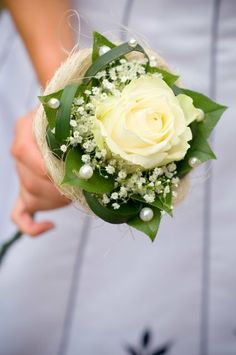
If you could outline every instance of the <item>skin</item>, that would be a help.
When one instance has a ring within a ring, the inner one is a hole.
[[[51,221],[38,221],[33,218],[34,214],[39,211],[49,210],[59,208],[67,205],[71,202],[63,196],[59,192],[46,175],[44,164],[37,146],[33,133],[32,123],[34,118],[35,109],[17,120],[15,131],[15,135],[11,150],[16,166],[20,183],[20,190],[12,211],[12,220],[22,232],[31,236],[36,236],[49,230],[55,227]],[[67,50],[71,50],[74,45],[73,35],[69,26],[65,26],[63,33],[60,33],[59,28],[62,20],[70,6],[69,0],[17,0],[5,0],[5,5],[9,10],[26,48],[36,72],[40,83],[43,87],[53,75],[58,66],[64,61],[67,55],[61,48],[60,36],[63,40],[63,45]]]

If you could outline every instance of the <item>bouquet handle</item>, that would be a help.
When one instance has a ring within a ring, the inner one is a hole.
[[[22,233],[19,229],[11,238],[0,246],[0,265],[1,265],[6,254],[9,248],[18,240],[22,237]]]

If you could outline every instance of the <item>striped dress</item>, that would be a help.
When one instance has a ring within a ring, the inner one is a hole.
[[[35,240],[26,237],[13,248],[0,271],[0,355],[120,355],[124,354],[217,355],[234,355],[236,351],[236,194],[235,178],[236,174],[235,154],[236,150],[236,0],[109,0],[77,0],[75,5],[81,16],[80,46],[91,45],[91,31],[95,29],[123,40],[130,37],[145,38],[154,49],[164,56],[173,68],[179,72],[186,87],[201,91],[229,107],[211,139],[219,160],[199,168],[193,175],[191,192],[182,205],[175,210],[174,218],[164,217],[157,239],[153,244],[144,236],[123,226],[110,225],[86,216],[75,206],[38,214],[38,218],[46,217],[53,220],[57,225],[56,229]],[[18,189],[14,166],[9,150],[13,136],[15,120],[34,106],[39,89],[37,81],[22,43],[7,12],[3,11],[0,16],[0,236],[2,240],[13,232],[15,228],[10,221],[10,210]]]

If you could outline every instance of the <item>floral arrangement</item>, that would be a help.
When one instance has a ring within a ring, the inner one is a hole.
[[[162,215],[166,213],[172,215],[174,202],[178,194],[178,188],[182,178],[194,168],[207,160],[216,158],[207,141],[210,134],[224,111],[225,107],[214,102],[204,95],[181,87],[176,84],[178,76],[158,65],[155,55],[149,56],[143,48],[133,38],[128,42],[116,45],[95,31],[91,56],[92,62],[84,75],[82,81],[65,86],[62,90],[40,97],[48,121],[47,134],[47,143],[53,154],[64,163],[64,176],[60,186],[70,185],[79,187],[82,191],[87,204],[93,213],[105,221],[116,224],[125,223],[145,233],[153,240],[156,236]],[[139,52],[139,56],[129,58],[131,52]]]
[[[200,93],[180,87],[177,75],[173,74],[158,55],[146,50],[134,39],[118,45],[111,42],[101,34],[93,32],[93,50],[84,50],[84,63],[81,59],[83,52],[79,51],[73,59],[69,58],[58,72],[59,78],[63,68],[64,74],[62,89],[56,91],[49,84],[45,92],[51,92],[40,97],[41,106],[36,117],[36,125],[40,126],[39,132],[35,129],[36,137],[47,167],[51,164],[49,173],[58,187],[69,197],[68,190],[73,191],[71,199],[78,199],[83,206],[105,221],[114,224],[124,223],[141,231],[149,236],[151,240],[155,239],[162,216],[166,213],[172,216],[174,203],[178,198],[179,187],[191,170],[208,160],[217,158],[207,142],[209,136],[226,108]],[[75,58],[78,67],[85,66],[82,77],[69,78],[71,67],[66,66],[67,62],[73,67]],[[0,262],[10,246],[22,236],[19,230],[15,236],[0,248]],[[55,76],[57,82],[57,72]]]

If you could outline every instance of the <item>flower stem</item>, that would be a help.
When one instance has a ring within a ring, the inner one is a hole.
[[[12,245],[18,240],[22,237],[22,233],[19,229],[11,238],[0,246],[0,266],[2,262],[4,258],[4,257],[8,250],[11,246]]]

